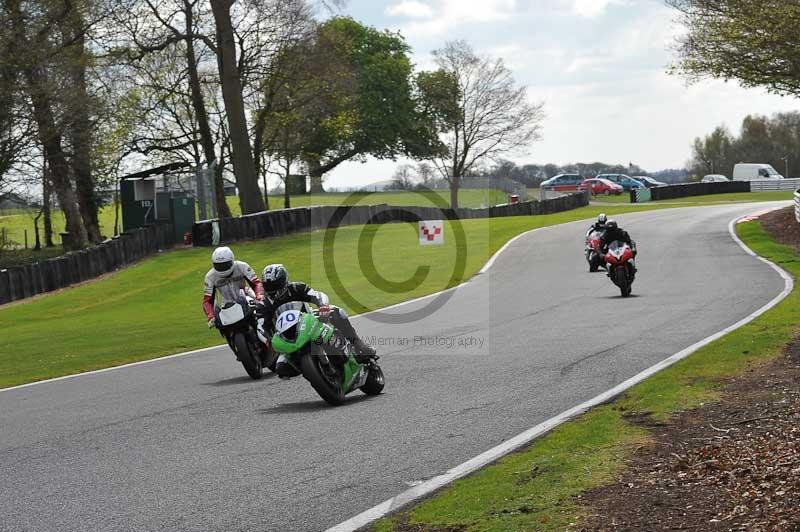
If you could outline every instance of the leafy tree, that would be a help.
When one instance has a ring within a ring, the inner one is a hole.
[[[778,113],[770,117],[755,115],[749,115],[744,118],[738,136],[731,135],[725,127],[718,127],[711,134],[695,140],[692,149],[692,158],[689,163],[689,170],[697,178],[708,173],[720,173],[727,176],[732,176],[734,164],[743,162],[766,163],[787,174],[800,164],[800,112]]]
[[[301,43],[287,52],[302,60],[303,70],[287,79],[282,90],[294,94],[293,117],[284,124],[302,132],[301,158],[310,174],[312,192],[322,190],[323,176],[343,162],[369,155],[379,158],[392,158],[399,155],[420,157],[432,155],[439,146],[435,133],[426,116],[419,111],[411,80],[412,67],[408,56],[409,48],[399,35],[365,26],[349,18],[335,17],[318,26],[308,42]]]
[[[698,178],[708,174],[721,174],[730,176],[735,163],[733,150],[734,140],[729,131],[723,127],[717,127],[712,133],[704,138],[696,138],[692,147],[692,158],[689,164],[690,173]]]
[[[800,95],[800,49],[797,38],[797,29],[800,25],[800,10],[796,1],[776,0],[667,0],[667,4],[678,10],[687,31],[679,38],[677,48],[678,60],[672,70],[694,80],[710,77],[738,81],[746,87],[761,87],[778,94]]]
[[[8,0],[0,5],[4,26],[8,28],[7,40],[8,46],[2,51],[9,55],[2,59],[11,63],[22,81],[25,93],[30,102],[32,118],[36,125],[37,140],[48,162],[50,181],[64,213],[70,238],[66,246],[78,249],[87,243],[87,233],[78,204],[80,197],[72,186],[70,162],[67,152],[67,124],[62,113],[70,107],[64,104],[75,96],[70,83],[62,83],[66,77],[63,65],[65,48],[72,44],[64,38],[68,35],[67,21],[70,11],[75,8],[71,3],[56,5],[45,2],[24,2],[20,0]]]

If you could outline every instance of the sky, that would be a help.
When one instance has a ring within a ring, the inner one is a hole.
[[[746,114],[768,114],[800,108],[796,100],[776,96],[757,89],[743,89],[735,83],[712,80],[690,85],[683,79],[666,73],[674,55],[671,48],[680,30],[675,13],[660,0],[350,0],[341,12],[375,28],[399,31],[413,49],[412,59],[418,70],[433,70],[432,52],[449,40],[465,39],[479,54],[503,58],[520,84],[526,86],[530,100],[544,102],[543,138],[523,153],[507,156],[518,163],[557,163],[583,162],[634,163],[649,171],[684,166],[690,155],[690,146],[694,138],[708,133],[722,123],[736,132]],[[346,162],[330,173],[325,183],[330,187],[357,187],[391,178],[398,162],[370,160],[366,163]]]

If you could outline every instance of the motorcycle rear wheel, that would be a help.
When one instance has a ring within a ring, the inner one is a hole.
[[[620,289],[622,297],[626,297],[630,296],[631,292],[631,288],[625,267],[617,267],[615,273],[616,279],[616,283]]]
[[[301,358],[300,365],[301,372],[321,398],[333,406],[339,406],[343,404],[345,400],[345,396],[340,383],[332,382],[325,374],[325,370],[321,367],[322,357],[314,353],[309,353]]]
[[[263,368],[261,362],[258,358],[251,350],[250,346],[244,333],[236,332],[233,338],[233,343],[236,349],[236,353],[244,368],[248,375],[254,380],[258,380],[262,378],[263,374]]]

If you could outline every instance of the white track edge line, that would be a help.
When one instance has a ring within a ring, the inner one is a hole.
[[[772,262],[759,256],[736,235],[735,226],[738,221],[747,216],[741,216],[729,221],[728,231],[735,242],[748,254],[769,265],[784,281],[784,288],[779,294],[765,305],[732,325],[695,343],[595,397],[539,424],[440,475],[419,484],[343,522],[328,529],[327,532],[354,532],[414,501],[430,494],[444,486],[477,470],[516,450],[565,422],[585,412],[591,408],[607,402],[633,386],[690,355],[705,346],[752,321],[778,304],[790,294],[794,287],[794,281],[790,274]]]

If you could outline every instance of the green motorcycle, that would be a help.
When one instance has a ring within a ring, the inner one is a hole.
[[[385,382],[382,370],[374,360],[362,363],[356,359],[354,348],[340,337],[335,337],[337,333],[332,325],[321,321],[316,312],[303,302],[289,302],[279,307],[274,314],[274,334],[272,338],[273,349],[282,355],[293,368],[307,379],[318,394],[329,404],[337,406],[343,404],[346,394],[358,389],[368,395],[379,395],[383,389]]]

